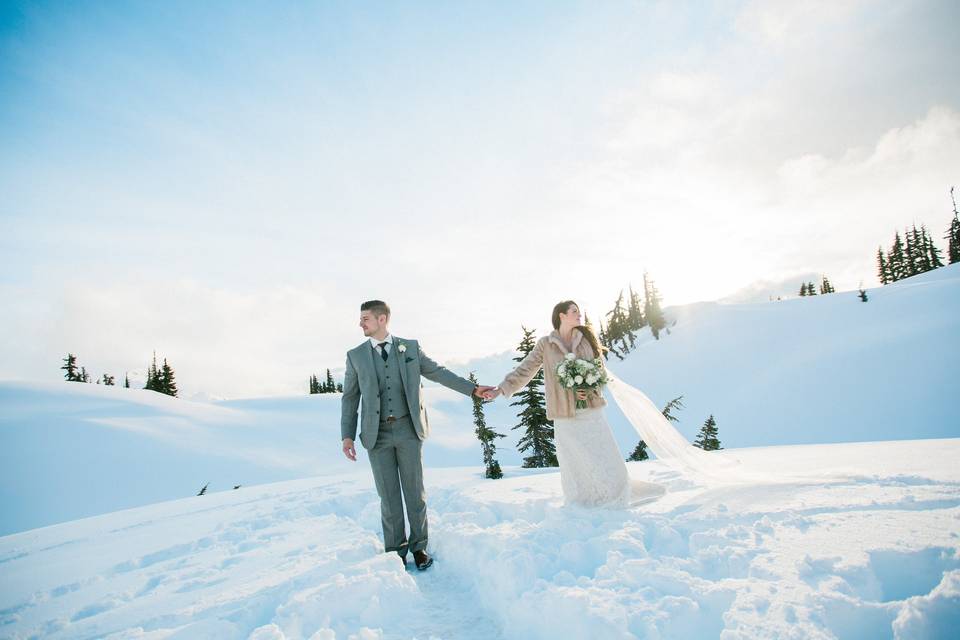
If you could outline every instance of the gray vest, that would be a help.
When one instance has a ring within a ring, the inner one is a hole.
[[[400,376],[400,366],[399,355],[396,344],[390,346],[388,360],[384,362],[378,349],[374,348],[374,364],[377,375],[380,399],[380,421],[386,420],[389,415],[400,417],[409,415],[407,403],[402,380]]]

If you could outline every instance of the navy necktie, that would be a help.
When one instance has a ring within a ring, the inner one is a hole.
[[[388,359],[388,351],[387,353],[385,346],[389,343],[385,342],[380,342],[379,346],[381,350],[381,355],[382,359],[386,362]]]

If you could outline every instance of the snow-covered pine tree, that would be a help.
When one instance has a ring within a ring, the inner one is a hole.
[[[503,475],[499,462],[495,459],[496,447],[495,439],[505,437],[505,435],[494,431],[486,425],[482,399],[472,395],[475,432],[481,443],[485,468],[485,477],[489,479],[499,479]],[[469,378],[474,384],[478,383],[475,373],[471,371]]]
[[[812,281],[807,283],[807,295],[809,296],[813,296],[817,295],[816,291],[816,287]]]
[[[948,246],[947,257],[949,265],[960,261],[960,217],[958,217],[958,212],[954,195],[954,186],[950,191],[954,216],[947,231],[947,235],[943,237],[948,240]]]
[[[519,399],[509,405],[521,407],[519,415],[520,422],[511,429],[524,428],[524,433],[518,442],[518,449],[521,453],[530,452],[523,460],[522,466],[526,468],[535,467],[551,467],[558,466],[555,451],[553,422],[546,419],[545,400],[543,390],[543,372],[542,367],[525,387],[516,394]],[[524,335],[517,349],[520,354],[512,360],[519,362],[532,352],[536,343],[535,332],[522,327]]]
[[[807,294],[807,287],[806,283],[802,283],[799,293],[800,298],[801,297],[805,297]]]
[[[660,298],[659,293],[652,279],[644,272],[644,295],[645,299],[644,316],[648,324],[655,339],[659,340],[659,332],[666,327],[666,321],[660,306]]]
[[[89,375],[85,368],[86,367],[81,366],[81,369],[79,379],[80,382],[88,383],[89,381]]]
[[[104,385],[109,386],[115,386],[114,381],[114,376],[111,376],[107,374],[103,374],[103,376],[102,380]]]
[[[76,355],[69,353],[64,359],[64,365],[59,368],[65,371],[65,381],[81,381],[77,368]]]
[[[718,437],[718,431],[715,420],[712,413],[701,428],[693,445],[706,451],[722,449]]]
[[[177,386],[175,380],[175,375],[173,370],[168,364],[166,358],[164,358],[163,365],[160,372],[159,381],[159,391],[164,394],[176,397],[178,392]]]
[[[323,386],[323,393],[332,393],[336,392],[336,385],[333,378],[332,374],[329,368],[326,368],[326,380]]]

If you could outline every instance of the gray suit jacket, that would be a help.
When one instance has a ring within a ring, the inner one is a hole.
[[[376,444],[380,421],[380,397],[374,358],[375,354],[369,339],[347,352],[342,399],[341,438],[350,438],[356,440],[358,406],[360,410],[360,440],[365,449],[370,449]],[[429,425],[424,404],[421,397],[421,376],[472,397],[476,385],[467,379],[457,375],[434,361],[423,352],[417,341],[392,336],[393,344],[392,348],[401,359],[400,373],[408,405],[409,413],[419,439],[424,440],[429,434]]]

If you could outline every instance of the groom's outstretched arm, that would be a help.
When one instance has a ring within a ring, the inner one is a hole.
[[[341,414],[341,438],[356,439],[360,393],[356,369],[352,365],[349,355],[347,356],[343,387]]]
[[[473,395],[478,386],[469,380],[462,377],[454,373],[432,360],[418,345],[419,353],[420,374],[432,381],[436,382],[454,390],[469,396]]]

